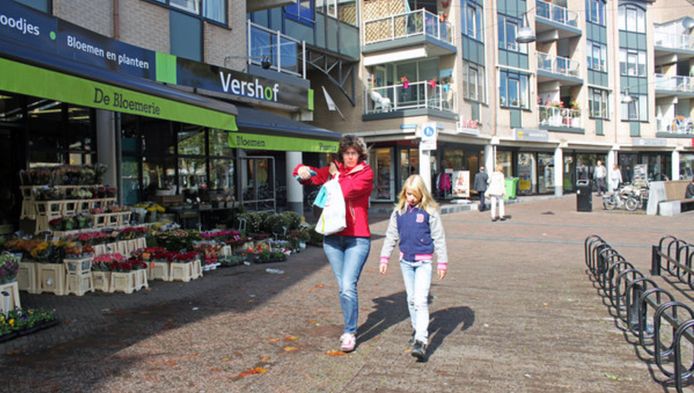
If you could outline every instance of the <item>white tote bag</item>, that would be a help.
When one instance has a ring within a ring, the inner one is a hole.
[[[324,184],[323,186],[327,195],[326,202],[315,228],[316,232],[327,236],[333,234],[340,232],[346,228],[345,206],[345,202],[341,188],[337,176]]]

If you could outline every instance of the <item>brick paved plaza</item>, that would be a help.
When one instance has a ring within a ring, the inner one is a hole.
[[[645,273],[650,265],[650,246],[666,233],[694,241],[693,212],[670,218],[610,212],[576,213],[574,195],[557,199],[531,200],[510,206],[511,221],[491,223],[488,214],[471,211],[444,215],[450,258],[450,275],[442,282],[434,281],[432,293],[429,360],[418,364],[406,351],[410,331],[400,270],[393,268],[385,278],[377,274],[377,258],[386,224],[383,218],[374,217],[372,228],[375,234],[369,261],[360,282],[360,332],[356,352],[334,357],[342,327],[336,285],[321,249],[313,247],[281,264],[245,266],[211,272],[202,279],[187,284],[153,282],[149,291],[128,295],[89,294],[83,297],[21,294],[24,305],[54,307],[62,323],[56,327],[0,345],[0,366],[4,380],[0,391],[24,392],[400,392],[668,392],[652,376],[660,377],[654,365],[639,359],[640,350],[628,342],[611,317],[585,271],[582,243],[586,236],[597,232]],[[267,266],[285,270],[281,276],[264,272]],[[685,301],[687,293],[670,288],[677,298]],[[247,375],[254,367],[259,374]]]

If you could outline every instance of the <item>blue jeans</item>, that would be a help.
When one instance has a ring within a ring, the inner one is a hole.
[[[432,261],[419,261],[413,262],[401,260],[400,264],[406,290],[407,294],[407,302],[412,326],[415,332],[415,340],[428,344],[428,328],[429,322],[428,297],[431,283],[432,265]]]
[[[324,237],[323,247],[339,286],[339,293],[340,303],[344,319],[344,333],[356,334],[358,319],[358,306],[357,283],[370,251],[370,238],[345,236],[329,235]]]

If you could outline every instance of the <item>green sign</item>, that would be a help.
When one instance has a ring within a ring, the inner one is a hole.
[[[234,148],[260,150],[295,151],[305,152],[334,153],[338,151],[338,141],[327,141],[303,138],[270,135],[239,133],[228,133],[228,143],[229,147]]]
[[[186,123],[232,131],[237,131],[236,119],[234,115],[150,95],[53,71],[0,58],[0,75],[7,76],[0,79],[0,90],[50,99],[94,108]]]

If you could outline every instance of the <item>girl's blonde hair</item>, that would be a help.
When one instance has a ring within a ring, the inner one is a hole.
[[[401,191],[399,194],[399,198],[395,208],[402,213],[407,209],[407,191],[410,190],[419,201],[416,206],[432,214],[438,207],[438,205],[433,198],[427,188],[422,177],[416,174],[408,177],[404,183]]]

